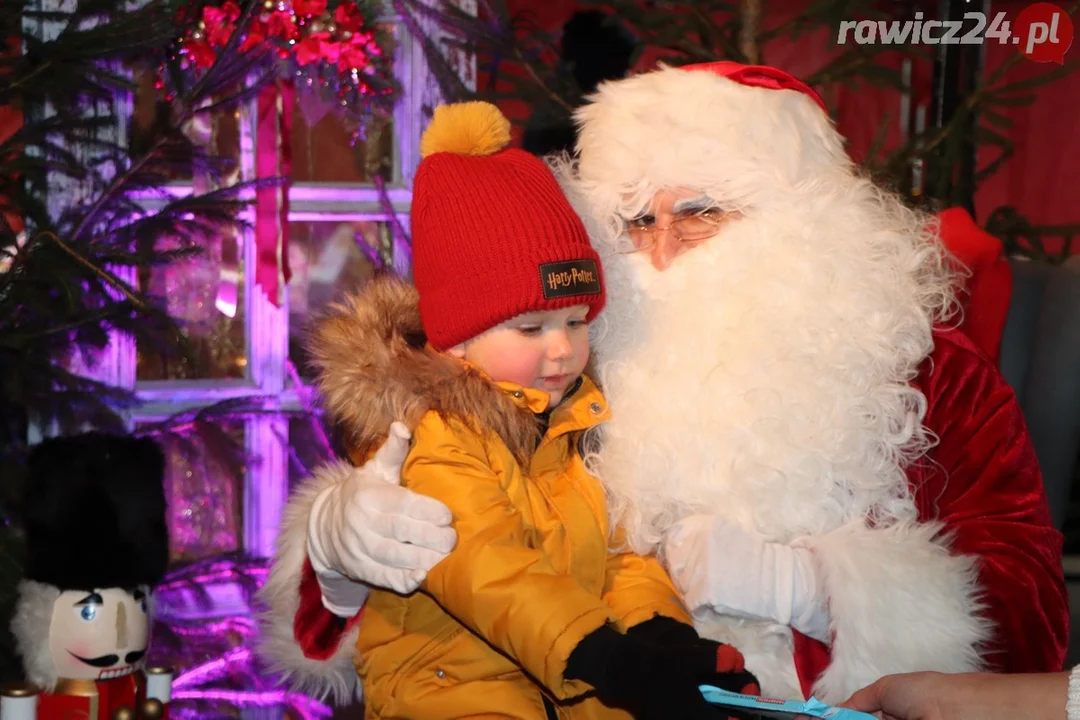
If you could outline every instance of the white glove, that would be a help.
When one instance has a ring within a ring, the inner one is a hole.
[[[335,615],[347,619],[355,617],[366,601],[370,592],[369,586],[345,576],[335,571],[318,567],[314,559],[312,563],[321,592],[321,602],[323,607]]]
[[[769,542],[760,535],[712,515],[695,515],[681,521],[669,533],[664,545],[664,556],[672,577],[692,612],[702,607],[709,607],[718,613],[747,619],[768,620],[787,625],[812,638],[827,642],[830,619],[825,601],[818,587],[815,563],[809,548]]]
[[[346,481],[323,490],[315,499],[309,518],[307,538],[308,554],[323,590],[323,603],[330,611],[343,616],[353,616],[366,599],[367,589],[361,590],[355,581],[405,594],[415,591],[432,567],[444,558],[456,544],[456,533],[450,525],[453,515],[443,503],[399,486],[401,469],[409,450],[409,431],[403,424],[394,422],[386,441],[367,464],[356,469]]]

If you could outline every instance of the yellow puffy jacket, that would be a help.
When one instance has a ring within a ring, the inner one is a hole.
[[[343,427],[353,460],[362,461],[381,442],[392,420],[404,418],[413,430],[413,446],[403,469],[403,481],[413,490],[439,499],[452,510],[459,543],[428,575],[421,591],[405,597],[389,592],[372,592],[360,621],[356,666],[363,682],[367,718],[444,718],[474,716],[545,719],[545,693],[563,718],[629,718],[585,695],[591,686],[562,677],[568,658],[581,639],[607,622],[626,629],[659,614],[691,622],[666,573],[655,559],[609,552],[609,528],[602,486],[586,472],[576,446],[583,432],[608,418],[607,403],[588,377],[550,415],[545,433],[539,434],[536,414],[546,410],[548,393],[490,381],[476,369],[424,347],[412,287],[383,278],[340,307],[320,326],[313,348],[327,410]]]

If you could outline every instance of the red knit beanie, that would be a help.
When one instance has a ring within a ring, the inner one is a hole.
[[[523,151],[506,147],[510,139],[510,123],[494,105],[478,101],[437,107],[421,143],[422,160],[415,179],[412,209],[413,274],[418,293],[421,318],[429,343],[438,350],[448,349],[522,313],[588,304],[590,321],[604,306],[605,296],[600,262],[581,221],[562,192],[551,171],[542,160]]]

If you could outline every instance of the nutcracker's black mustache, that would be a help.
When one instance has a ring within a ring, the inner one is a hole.
[[[109,667],[116,664],[120,659],[119,655],[113,654],[105,655],[94,658],[84,658],[68,651],[71,655],[82,662],[92,666],[102,668]]]
[[[116,664],[121,658],[117,655],[113,654],[101,656],[94,658],[84,658],[68,651],[74,657],[82,662],[95,667],[105,668]],[[146,654],[146,650],[128,652],[124,659],[126,664],[134,664],[143,658]]]

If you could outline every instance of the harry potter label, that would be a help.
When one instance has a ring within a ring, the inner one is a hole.
[[[581,295],[597,295],[601,293],[600,274],[596,261],[589,259],[582,259],[540,264],[540,271],[543,294],[545,299],[553,299]]]

